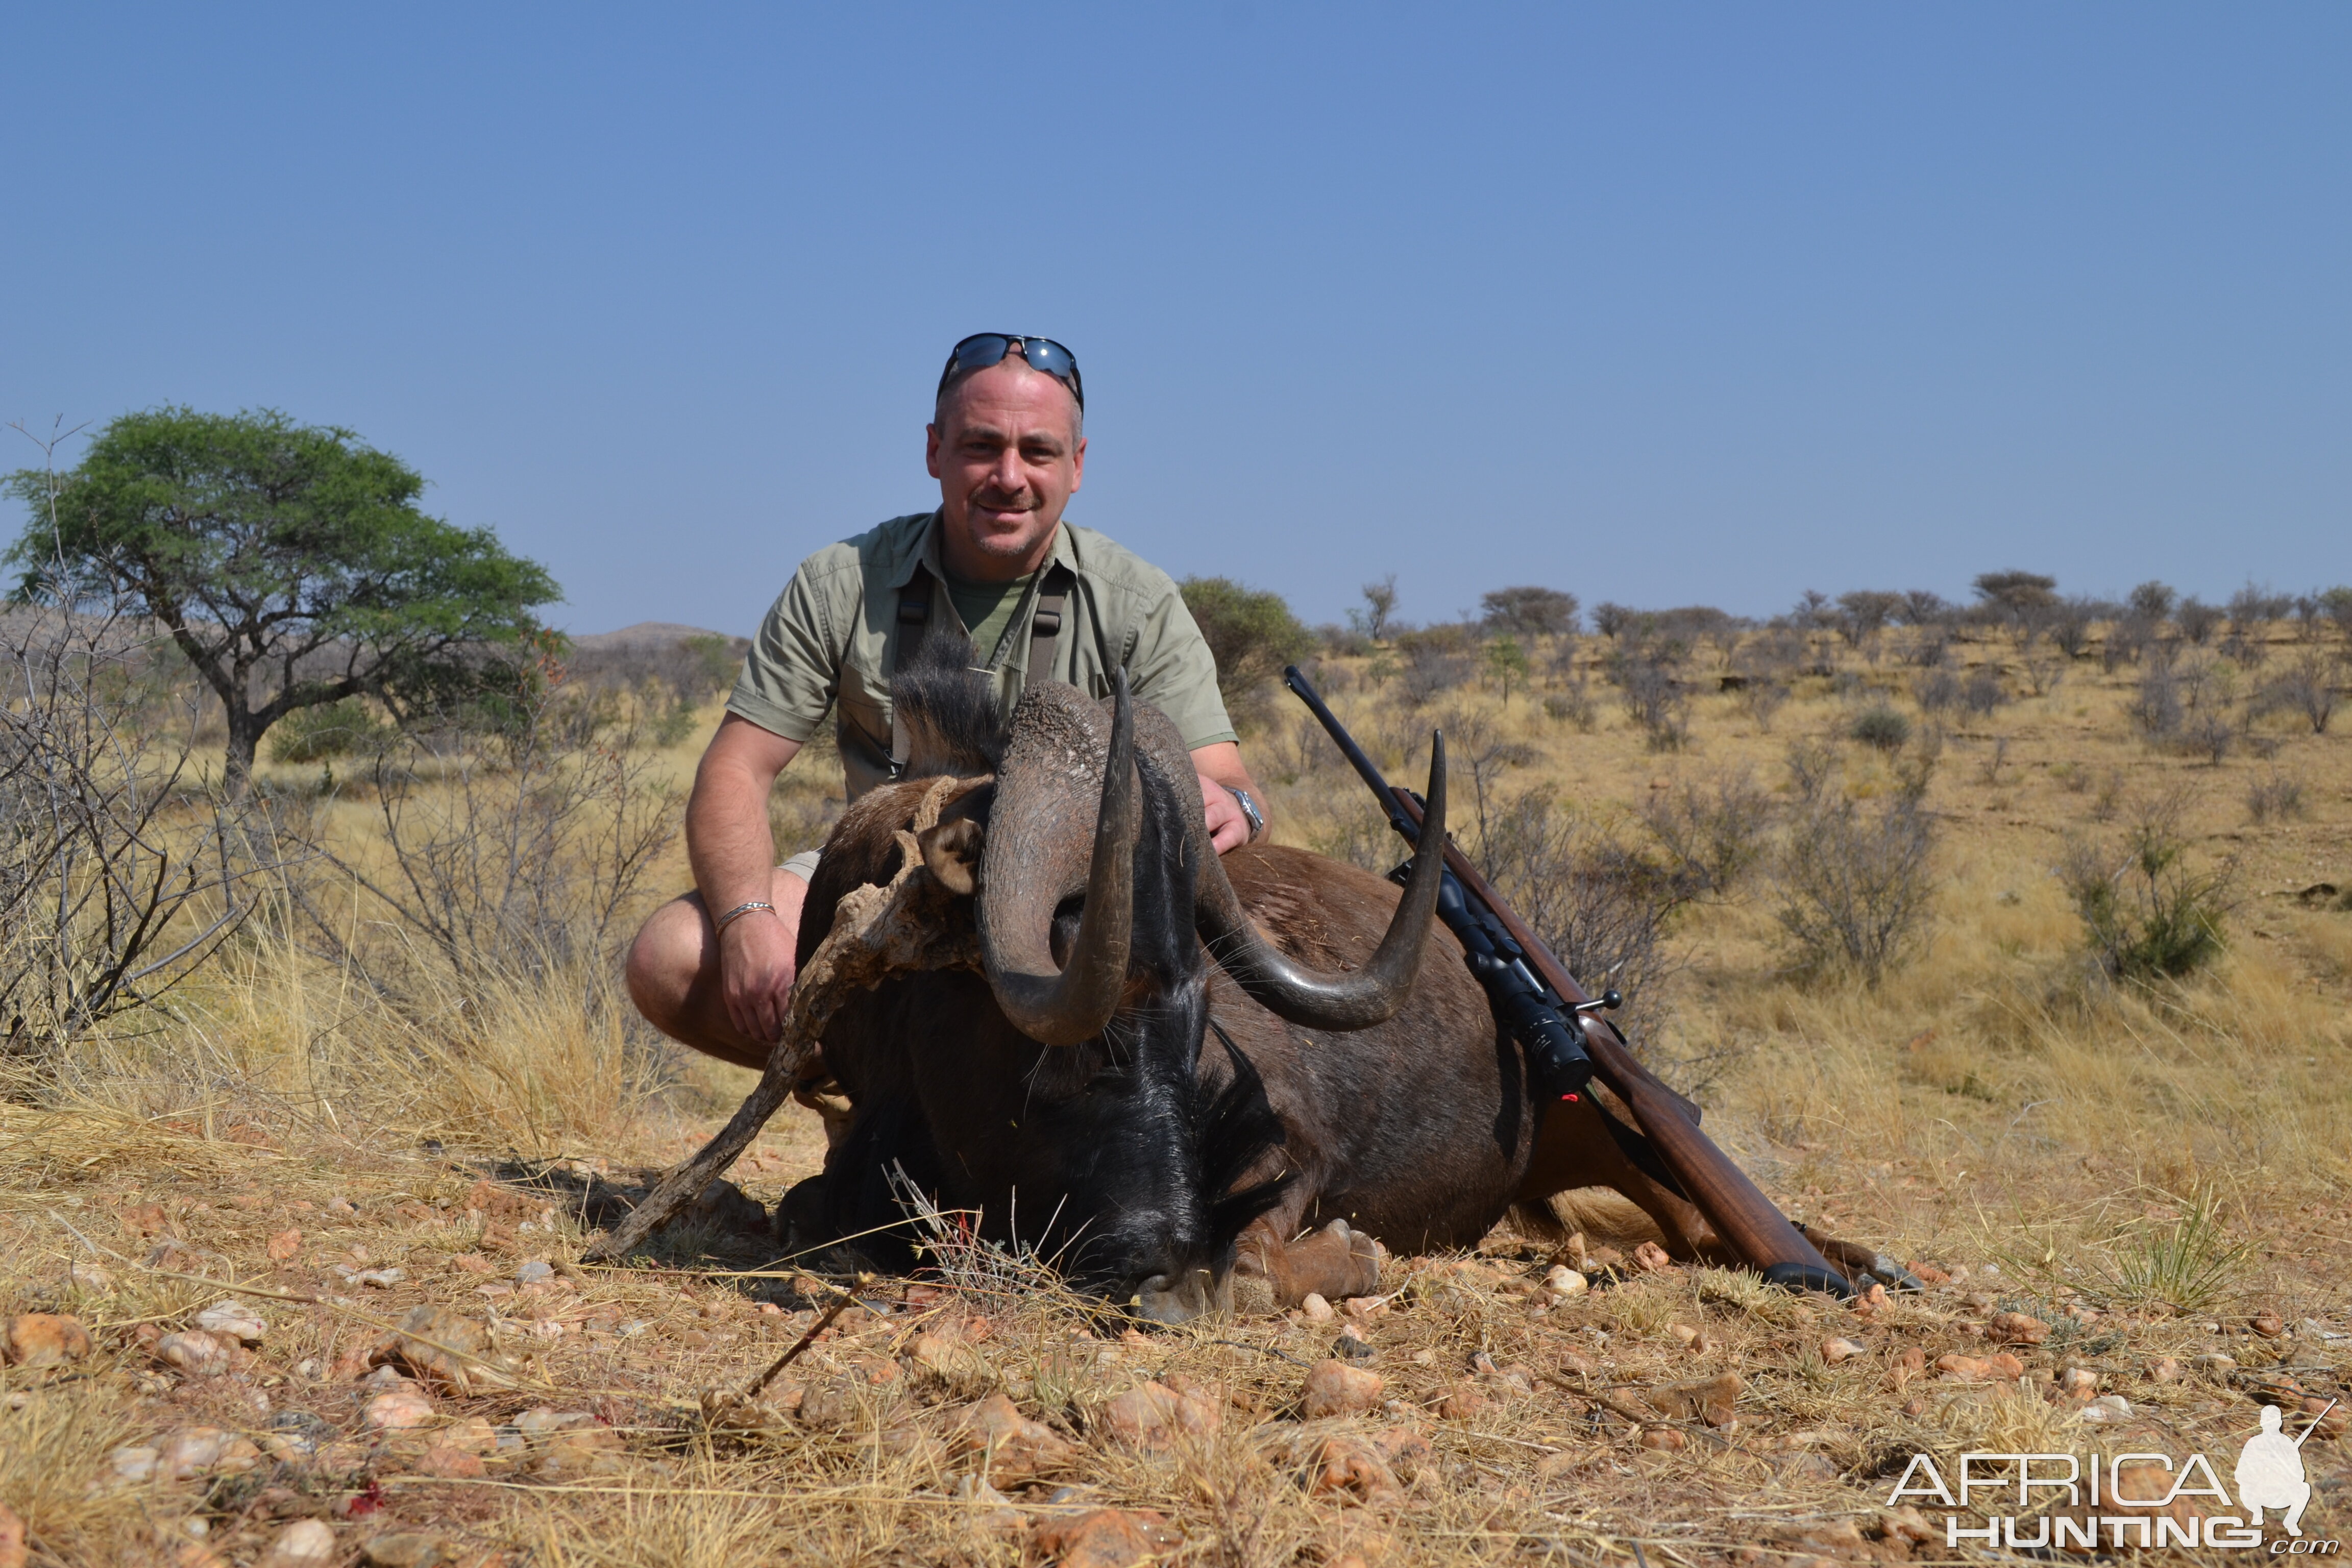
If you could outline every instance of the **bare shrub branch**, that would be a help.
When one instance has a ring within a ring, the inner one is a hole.
[[[1666,858],[1670,868],[1696,897],[1726,898],[1764,858],[1774,815],[1770,796],[1746,769],[1718,773],[1702,781],[1680,780],[1664,792],[1654,792],[1637,811]]]
[[[375,900],[383,918],[359,923],[337,917],[329,889],[312,881],[289,885],[294,905],[324,956],[354,968],[387,996],[407,991],[419,946],[462,985],[478,990],[609,958],[617,921],[676,831],[677,794],[637,744],[634,721],[615,721],[611,707],[583,700],[563,683],[558,668],[499,715],[463,714],[445,727],[412,729],[375,757],[367,783],[382,829],[383,854],[369,858],[329,845],[322,823],[289,817],[288,831],[314,848],[320,862]]]
[[[1634,1039],[1657,1039],[1668,1016],[1667,984],[1680,965],[1663,944],[1671,917],[1693,897],[1692,884],[1574,813],[1547,784],[1489,811],[1473,854],[1498,891],[1591,991],[1614,986],[1628,999],[1620,1024]]]
[[[62,559],[29,572],[26,599],[0,613],[0,1049],[16,1064],[43,1070],[100,1023],[154,1001],[215,952],[249,912],[241,886],[253,874],[237,807],[191,767],[201,697],[147,624],[131,616],[122,599],[70,581]],[[51,458],[60,436],[35,440]]]
[[[1837,786],[1839,763],[1834,751],[1819,745],[1792,750],[1790,764],[1797,784],[1798,805],[1775,870],[1780,898],[1775,914],[1795,946],[1800,970],[1851,970],[1873,985],[1921,939],[1933,894],[1928,867],[1934,840],[1930,819],[1909,795],[1897,795],[1874,810],[1846,797]]]

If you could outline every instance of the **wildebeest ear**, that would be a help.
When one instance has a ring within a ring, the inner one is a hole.
[[[924,864],[933,877],[950,891],[960,896],[971,896],[974,891],[985,831],[980,821],[966,817],[940,823],[917,836]]]

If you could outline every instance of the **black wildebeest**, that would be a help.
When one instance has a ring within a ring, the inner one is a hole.
[[[899,679],[894,697],[917,740],[912,776],[860,799],[832,833],[803,910],[800,958],[808,966],[853,889],[891,882],[916,854],[933,887],[919,931],[897,935],[925,956],[844,985],[823,1037],[824,1068],[842,1100],[824,1173],[788,1194],[778,1225],[795,1248],[842,1240],[876,1267],[903,1269],[915,1260],[895,1226],[909,1183],[944,1207],[980,1212],[982,1234],[1056,1255],[1076,1281],[1153,1318],[1183,1319],[1227,1301],[1234,1270],[1267,1276],[1278,1299],[1369,1289],[1372,1238],[1408,1251],[1475,1243],[1507,1211],[1573,1187],[1612,1186],[1648,1211],[1675,1256],[1720,1258],[1723,1250],[1696,1210],[1632,1164],[1587,1104],[1537,1109],[1519,1047],[1497,1025],[1450,932],[1433,928],[1434,855],[1400,889],[1359,868],[1294,849],[1261,846],[1219,858],[1210,847],[1192,768],[1174,727],[1152,709],[1046,683],[1028,691],[1004,727],[957,642],[935,639]],[[1433,755],[1430,844],[1444,837],[1443,744]],[[1815,1237],[1850,1272],[1876,1261],[1869,1252]]]

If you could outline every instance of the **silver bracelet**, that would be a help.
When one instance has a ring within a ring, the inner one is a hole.
[[[714,932],[722,932],[730,922],[746,914],[757,910],[774,912],[775,906],[772,902],[764,900],[751,900],[738,905],[719,916],[714,923]]]

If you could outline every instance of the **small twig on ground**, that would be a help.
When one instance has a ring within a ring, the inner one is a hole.
[[[1578,1386],[1560,1374],[1546,1372],[1538,1374],[1574,1396],[1591,1402],[1638,1426],[1660,1425],[1658,1416],[1641,1412],[1604,1393]]]
[[[856,1299],[853,1292],[844,1291],[818,1318],[799,1340],[756,1378],[740,1397],[747,1403],[756,1398],[772,1380],[810,1347],[824,1331],[827,1329]]]
[[[1548,1454],[1557,1454],[1568,1451],[1559,1446],[1508,1436],[1490,1432],[1463,1431],[1458,1436],[1468,1440],[1494,1442],[1514,1447],[1522,1447]]]
[[[1655,1414],[1643,1413],[1604,1393],[1577,1386],[1559,1374],[1546,1372],[1538,1374],[1572,1395],[1593,1403],[1641,1427],[1671,1426],[1691,1432],[1706,1438],[1727,1451],[1734,1446],[1717,1434],[1701,1425],[1666,1418]]]

